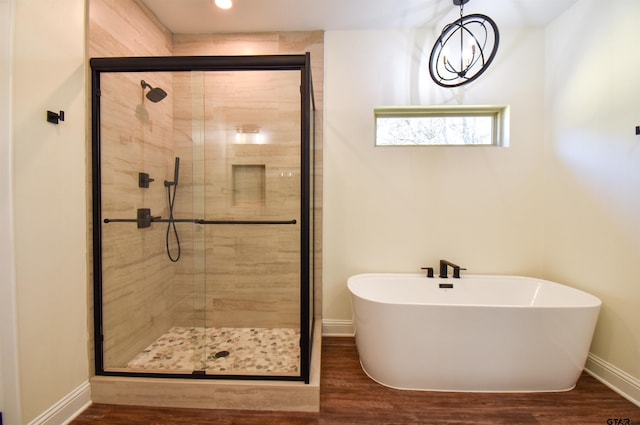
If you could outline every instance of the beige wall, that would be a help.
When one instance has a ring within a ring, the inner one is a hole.
[[[7,423],[21,423],[21,417],[17,343],[16,292],[13,219],[13,177],[11,117],[12,50],[12,28],[14,4],[13,0],[1,0],[0,5],[0,409],[3,413],[3,420]]]
[[[85,3],[72,0],[53,1],[16,1],[13,24],[14,38],[12,111],[13,185],[13,206],[15,241],[15,280],[17,292],[17,309],[20,392],[22,397],[22,419],[26,424],[86,382],[88,377],[87,339],[86,198],[85,162],[86,158],[85,45]],[[65,111],[65,121],[56,126],[45,121],[46,110]]]
[[[324,268],[324,320],[330,323],[351,320],[351,307],[346,281],[350,275],[367,272],[420,272],[420,266],[438,266],[438,259],[445,258],[467,268],[469,273],[519,274],[538,276],[542,273],[543,153],[544,67],[544,32],[540,30],[516,30],[504,28],[498,57],[486,74],[471,84],[457,89],[444,89],[431,82],[426,65],[434,34],[429,31],[330,31],[325,34],[326,58]],[[415,147],[392,148],[374,147],[373,109],[379,105],[509,104],[511,108],[510,147]]]
[[[142,4],[140,0],[88,0],[89,25],[88,36],[89,57],[139,56],[170,55],[172,50],[171,46],[172,42],[171,35]]]
[[[640,228],[640,136],[635,136],[635,126],[639,125],[638,102],[640,91],[634,75],[626,72],[640,67],[640,57],[634,51],[633,43],[640,38],[637,19],[640,15],[640,3],[634,0],[612,0],[605,9],[598,0],[582,0],[547,29],[546,57],[548,138],[546,147],[545,244],[545,270],[548,277],[583,289],[601,298],[603,304],[591,352],[626,373],[640,383]],[[635,394],[640,395],[640,384],[636,384]]]

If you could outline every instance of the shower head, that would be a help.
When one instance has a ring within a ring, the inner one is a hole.
[[[141,80],[141,85],[143,89],[149,88],[150,89],[146,96],[152,102],[156,103],[164,99],[168,95],[163,89],[158,87],[154,88],[143,80]]]

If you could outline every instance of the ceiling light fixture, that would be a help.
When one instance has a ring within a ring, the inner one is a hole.
[[[232,0],[215,0],[215,5],[220,8],[223,9],[230,9],[232,6]]]
[[[456,87],[471,82],[481,75],[492,62],[496,54],[499,43],[499,31],[494,21],[487,16],[480,14],[474,14],[463,16],[463,7],[470,0],[453,0],[454,6],[460,6],[460,18],[444,27],[441,34],[432,49],[429,62],[429,71],[434,83],[444,87]]]

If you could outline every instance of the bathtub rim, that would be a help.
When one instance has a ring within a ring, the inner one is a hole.
[[[441,278],[437,276],[430,278],[426,277],[424,273],[380,272],[362,273],[350,276],[347,280],[347,287],[352,297],[357,297],[369,302],[385,305],[400,305],[442,307],[473,308],[490,308],[513,309],[568,309],[601,308],[602,304],[602,300],[598,297],[590,293],[574,287],[554,281],[535,277],[516,275],[486,274],[469,274],[461,275],[460,279],[452,278]],[[534,281],[553,286],[559,286],[577,292],[581,296],[591,300],[593,302],[580,304],[557,304],[553,305],[507,304],[467,303],[449,303],[445,304],[430,302],[391,302],[370,297],[354,292],[350,282],[370,277],[386,277],[391,278],[398,277],[423,278],[435,282],[439,279],[451,284],[466,278],[488,278],[493,277],[501,279],[510,279]]]

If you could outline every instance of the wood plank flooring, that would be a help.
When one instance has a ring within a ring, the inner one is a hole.
[[[75,425],[119,424],[136,425],[220,424],[224,425],[241,424],[305,425],[342,424],[469,424],[480,425],[487,424],[600,425],[611,424],[640,425],[640,408],[627,401],[587,374],[583,374],[574,390],[561,393],[507,394],[460,393],[445,393],[393,390],[373,382],[361,370],[353,338],[323,338],[321,386],[321,411],[317,413],[261,412],[250,411],[207,410],[96,405],[90,407],[70,424]]]

